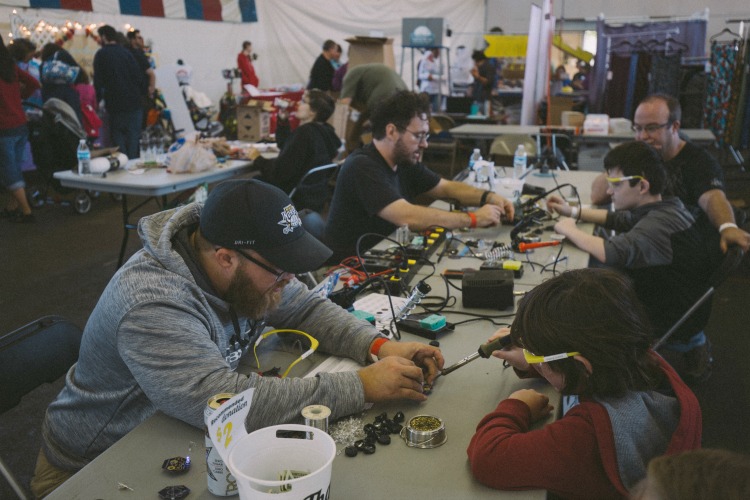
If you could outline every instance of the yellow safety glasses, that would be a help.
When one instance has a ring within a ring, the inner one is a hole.
[[[294,366],[304,359],[308,357],[315,352],[319,345],[318,340],[306,333],[298,330],[288,329],[275,329],[260,335],[254,344],[253,351],[255,358],[257,368],[260,370],[260,365],[257,353],[257,347],[262,340],[274,334],[281,333],[291,333],[301,335],[310,340],[310,348],[302,354],[294,361],[290,364],[281,376],[281,378],[285,378]]]
[[[640,180],[644,180],[644,176],[634,175],[635,176],[615,177],[606,177],[606,180],[611,188],[616,188],[620,186],[624,181],[634,180],[636,179]]]
[[[562,353],[546,356],[542,356],[534,354],[523,348],[524,357],[527,363],[532,364],[536,364],[554,361],[580,355],[580,352],[568,352]]]

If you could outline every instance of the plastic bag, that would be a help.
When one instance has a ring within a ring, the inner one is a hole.
[[[171,173],[196,173],[212,169],[216,164],[216,158],[213,152],[194,140],[184,142],[186,143],[176,151],[168,155],[167,162],[167,170]]]

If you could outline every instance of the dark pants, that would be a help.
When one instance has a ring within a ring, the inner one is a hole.
[[[119,147],[120,152],[124,153],[129,159],[135,159],[139,157],[139,142],[143,117],[143,110],[140,109],[132,111],[108,111],[109,115],[109,124],[112,144]]]

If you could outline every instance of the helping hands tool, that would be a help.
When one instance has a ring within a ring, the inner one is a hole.
[[[479,347],[478,351],[467,356],[451,366],[444,368],[440,374],[444,376],[480,357],[485,358],[489,358],[494,351],[503,349],[509,345],[511,340],[510,335],[506,335],[506,336],[498,338],[490,342],[483,344]]]

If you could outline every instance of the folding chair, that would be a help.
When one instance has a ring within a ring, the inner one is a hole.
[[[714,271],[709,280],[709,288],[669,330],[653,344],[653,349],[657,350],[663,346],[677,329],[704,303],[712,296],[716,288],[726,280],[738,267],[742,261],[744,254],[743,250],[739,246],[733,245],[728,249],[724,258],[716,270]]]
[[[322,212],[327,201],[330,196],[330,187],[329,185],[334,178],[340,165],[337,163],[331,163],[310,169],[300,180],[294,188],[288,194],[299,211],[305,207],[317,212]]]
[[[63,376],[73,364],[77,361],[82,333],[81,329],[63,317],[57,316],[45,316],[10,333],[0,337],[0,386],[3,392],[0,401],[0,414],[16,407],[25,395],[45,383],[53,382]],[[29,497],[4,462],[0,458],[0,471],[21,500]]]

